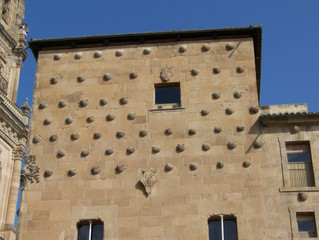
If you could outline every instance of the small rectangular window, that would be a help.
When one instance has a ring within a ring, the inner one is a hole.
[[[180,89],[180,83],[168,83],[164,84],[155,84],[155,104],[169,104],[173,105],[171,107],[172,109],[174,104],[177,106],[180,106],[181,100],[180,101],[181,96]]]
[[[309,142],[286,142],[286,150],[287,154],[288,168],[290,180],[290,187],[311,187],[315,186],[313,169]]]
[[[223,239],[226,240],[237,240],[237,225],[236,220],[233,216],[225,215],[221,215],[219,216],[213,216],[209,221],[209,240],[222,240],[222,239],[222,235],[224,237]]]
[[[313,212],[297,212],[296,215],[297,222],[298,228],[298,232],[301,233],[301,237],[308,238],[313,238],[317,237],[316,227],[315,216]]]
[[[104,230],[103,222],[99,220],[83,220],[78,223],[78,240],[103,240],[103,236]]]

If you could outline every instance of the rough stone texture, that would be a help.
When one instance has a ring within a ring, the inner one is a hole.
[[[283,126],[264,126],[258,119],[262,111],[251,114],[248,108],[258,105],[253,39],[249,38],[238,38],[234,40],[228,39],[162,43],[97,47],[78,49],[44,50],[39,52],[30,138],[40,134],[43,140],[37,144],[30,144],[29,154],[36,155],[40,170],[50,169],[55,173],[47,179],[40,176],[40,183],[29,185],[23,193],[18,237],[23,240],[58,239],[75,240],[77,236],[77,222],[82,219],[100,218],[104,223],[104,238],[114,240],[126,239],[131,240],[208,240],[208,219],[215,214],[233,214],[237,217],[238,239],[244,240],[267,239],[291,239],[291,221],[288,208],[316,211],[319,207],[318,189],[305,187],[289,193],[289,177],[282,175],[282,157],[278,141],[310,141],[313,149],[319,148],[318,127],[313,124],[305,127],[299,121],[300,133],[290,134],[291,128],[297,123],[290,123]],[[165,66],[172,67],[173,75],[169,82],[180,82],[181,108],[171,109],[158,109],[154,101],[154,84],[163,84],[159,74]],[[147,193],[139,181],[147,167],[156,169],[157,181]],[[47,79],[59,72],[65,77],[55,85],[50,85]],[[311,151],[315,173],[319,170],[319,151]],[[57,109],[57,101],[73,95],[66,108]],[[90,80],[79,84],[73,78],[83,73]],[[308,199],[303,202],[298,202],[297,193],[307,191]],[[48,107],[43,111],[36,109],[40,102],[48,102]],[[107,72],[112,72],[112,81],[103,81],[103,75]],[[56,152],[63,148],[67,154],[62,158],[56,158]],[[59,135],[59,141],[51,142],[46,141],[54,133]],[[90,154],[83,159],[79,155],[83,149],[90,149]],[[52,123],[48,128],[42,124],[44,118],[52,118]],[[213,66],[219,66],[223,70],[218,74],[212,74]],[[79,100],[87,99],[89,103],[86,107],[79,107]],[[71,133],[79,133],[81,137],[75,141],[70,140]],[[138,72],[138,77],[132,81],[128,77],[132,71]],[[93,132],[101,132],[101,138],[97,141],[92,138]],[[133,111],[137,118],[128,122],[127,115]],[[254,148],[255,139],[264,143],[260,149]],[[84,54],[80,60],[75,60],[73,55],[80,51]],[[115,121],[106,121],[106,114],[116,115]],[[101,173],[91,175],[91,169],[99,166]],[[177,144],[185,144],[185,151],[176,151]],[[120,48],[125,49],[125,53],[119,57],[114,54]],[[151,151],[153,146],[160,146],[162,150],[155,154]],[[200,73],[195,77],[190,74],[191,69],[199,69]],[[101,98],[108,98],[108,103],[101,107],[99,103]],[[245,71],[239,74],[235,71],[238,66],[245,66]],[[250,167],[244,168],[242,163],[248,159],[252,162]],[[76,175],[68,177],[68,169],[76,169]],[[99,58],[92,57],[96,51],[101,51],[104,55]],[[236,148],[227,149],[228,142],[236,142]],[[203,53],[202,48],[203,44],[209,44],[210,50]],[[60,61],[52,61],[56,53],[62,54]],[[234,90],[243,93],[241,98],[234,98]],[[73,124],[65,125],[65,119],[72,116]],[[87,116],[95,116],[95,121],[91,123],[86,122]],[[224,130],[218,134],[213,133],[216,125]],[[230,115],[225,114],[225,108],[231,108],[235,111]],[[200,114],[203,108],[210,112],[204,117]],[[180,53],[180,46],[187,45],[187,51]],[[239,126],[245,126],[245,131],[239,132],[235,129]],[[220,93],[220,98],[212,99],[212,93]],[[174,134],[164,134],[166,129],[172,129]],[[224,49],[227,44],[234,46],[232,50]],[[145,48],[153,49],[147,54],[143,53]],[[189,134],[190,129],[196,129],[196,134]],[[134,153],[128,154],[127,149],[134,149]],[[319,174],[315,174],[316,182],[319,182]],[[130,99],[124,103],[119,99]],[[141,129],[149,134],[141,134]]]

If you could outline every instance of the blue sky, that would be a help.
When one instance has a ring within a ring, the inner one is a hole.
[[[319,111],[319,102],[317,101],[319,81],[319,63],[318,59],[319,51],[318,43],[319,35],[319,0],[313,0],[300,1],[296,0],[230,0],[226,1],[218,0],[159,0],[155,1],[149,0],[99,0],[89,1],[79,0],[75,1],[63,0],[48,1],[44,0],[26,0],[26,16],[25,21],[29,26],[29,32],[28,39],[57,38],[71,36],[80,36],[136,32],[164,31],[175,30],[245,26],[262,24],[263,30],[261,92],[261,105],[266,105],[296,103],[308,103],[309,111]],[[22,69],[17,104],[21,105],[26,97],[31,101],[34,82],[36,65],[32,54],[28,49],[29,55]]]

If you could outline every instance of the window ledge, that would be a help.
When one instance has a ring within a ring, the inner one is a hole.
[[[285,188],[280,188],[279,191],[284,193],[285,192],[319,192],[319,187],[283,187]]]
[[[170,111],[177,111],[186,109],[187,108],[179,107],[177,108],[169,108],[155,109],[151,109],[148,111],[155,112]]]

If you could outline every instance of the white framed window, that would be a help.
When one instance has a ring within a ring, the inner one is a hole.
[[[209,229],[209,240],[236,240],[238,239],[237,232],[237,221],[235,216],[231,215],[224,215],[220,214],[222,215],[215,215],[211,217],[208,221]]]
[[[82,220],[77,224],[78,234],[78,240],[103,240],[104,229],[104,225],[102,221],[100,220],[94,219],[90,219],[92,220]]]

